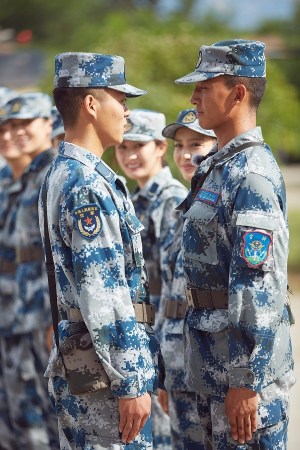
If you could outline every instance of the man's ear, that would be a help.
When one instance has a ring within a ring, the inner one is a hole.
[[[247,93],[247,91],[246,87],[242,84],[239,84],[235,86],[235,94],[234,101],[239,102],[243,101]]]
[[[95,98],[93,95],[89,94],[87,95],[86,95],[83,101],[83,105],[84,109],[86,112],[94,117],[95,117],[96,113],[96,109],[99,105],[99,103]]]

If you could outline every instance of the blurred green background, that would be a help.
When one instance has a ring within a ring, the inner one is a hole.
[[[148,95],[137,99],[128,100],[128,108],[148,108],[164,112],[169,123],[175,120],[179,111],[190,106],[189,101],[192,85],[179,86],[174,83],[175,79],[193,70],[197,60],[200,44],[210,44],[219,40],[233,38],[256,39],[266,42],[267,66],[267,91],[258,113],[258,124],[262,127],[265,140],[272,148],[280,164],[300,164],[300,77],[300,0],[293,0],[293,11],[289,18],[261,19],[247,28],[247,18],[243,17],[244,28],[239,27],[231,19],[232,13],[228,10],[201,9],[202,0],[117,0],[113,1],[99,0],[53,0],[45,2],[38,0],[1,0],[0,17],[0,73],[8,69],[3,63],[12,54],[21,56],[32,52],[43,57],[43,69],[37,81],[34,75],[35,67],[31,67],[33,82],[23,86],[15,86],[17,73],[12,74],[6,85],[21,90],[39,89],[52,94],[54,54],[67,51],[88,51],[122,55],[126,62],[126,74],[128,82],[148,91]],[[290,270],[297,273],[300,268],[300,206],[289,213],[291,240]],[[104,159],[117,171],[113,150],[109,148]],[[180,177],[172,161],[172,143],[170,142],[167,159],[175,176]],[[20,78],[25,66],[21,66],[19,74]],[[260,6],[257,11],[258,19],[260,12]],[[134,185],[129,182],[129,189]]]

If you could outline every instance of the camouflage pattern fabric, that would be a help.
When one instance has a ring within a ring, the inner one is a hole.
[[[179,216],[175,209],[185,196],[187,192],[185,187],[178,181],[174,179],[169,168],[165,166],[160,172],[149,180],[142,189],[137,189],[132,196],[132,200],[137,216],[144,226],[144,230],[142,230],[143,254],[145,259],[150,285],[151,302],[155,305],[158,312],[161,289],[161,271],[163,248],[173,224],[177,221]],[[157,321],[156,329],[158,332],[161,325]],[[151,288],[154,284],[154,289]]]
[[[174,208],[185,198],[187,192],[183,185],[173,178],[169,168],[165,167],[155,176],[150,179],[142,189],[138,190],[133,194],[132,199],[137,216],[145,227],[141,234],[143,245],[143,252],[149,277],[150,291],[150,302],[155,305],[157,312],[159,309],[161,291],[162,275],[161,270],[164,245],[169,235],[170,230],[179,217]],[[170,418],[165,414],[156,398],[152,400],[152,420],[153,442],[154,448],[160,450],[166,450],[171,447],[170,432]],[[157,315],[155,328],[159,337],[163,319],[161,316]]]
[[[251,449],[274,450],[287,450],[287,433],[289,418],[289,395],[290,387],[295,383],[294,374],[290,371],[283,377],[262,390],[259,394],[258,415],[258,430],[254,435],[252,440],[243,445],[232,440],[228,422],[226,418],[224,407],[224,400],[222,397],[206,394],[197,394],[197,403],[200,421],[208,440],[211,440],[213,450],[220,450],[234,449],[243,450]]]
[[[72,324],[71,311],[76,309],[80,312],[92,339],[92,343],[110,381],[108,408],[114,403],[114,417],[118,412],[112,398],[125,397],[131,398],[158,390],[158,365],[159,345],[150,325],[136,322],[133,306],[133,302],[149,302],[149,295],[140,237],[142,226],[134,214],[134,210],[123,183],[100,158],[70,143],[62,142],[59,147],[58,156],[51,166],[46,179],[48,198],[48,224],[57,279],[58,308],[60,316],[59,337],[61,342]],[[109,417],[104,417],[105,423],[94,419],[90,413],[103,408],[101,396],[106,389],[82,397],[70,394],[65,383],[66,375],[62,360],[54,346],[51,353],[46,375],[51,378],[50,387],[59,421],[60,431],[67,448],[78,448],[75,434],[80,432],[85,449],[101,448],[102,436],[116,436],[116,422]],[[41,231],[43,237],[43,205],[41,197],[39,210]],[[63,402],[73,405],[71,414],[60,406]],[[123,448],[118,437],[114,445],[103,448]],[[144,446],[127,448],[149,448],[150,442]],[[87,442],[94,442],[92,447]]]
[[[222,75],[230,75],[244,77],[266,77],[266,64],[264,52],[265,44],[259,41],[236,39],[235,40],[221,41],[209,46],[203,45],[200,47],[198,59],[196,64],[195,71],[174,81],[179,84],[186,84],[199,82]]]
[[[55,73],[54,88],[67,87],[75,88],[78,87],[87,87],[96,88],[107,87],[125,93],[127,97],[134,97],[146,94],[146,91],[137,88],[127,84],[125,76],[125,61],[121,56],[78,52],[69,52],[56,55],[55,60]]]
[[[25,237],[30,238],[33,232],[37,230],[37,203],[38,189],[34,191],[32,183],[25,184],[28,177],[24,176],[19,180],[15,181],[7,175],[6,177],[1,176],[0,201],[0,254],[1,262],[0,285],[1,318],[0,325],[0,422],[1,448],[9,450],[18,448],[42,450],[59,449],[57,422],[50,405],[46,380],[43,375],[47,364],[48,351],[46,350],[45,339],[46,324],[41,319],[44,315],[45,306],[41,300],[41,296],[38,290],[41,281],[38,276],[31,282],[33,286],[38,286],[36,290],[26,288],[31,281],[25,276],[22,281],[22,289],[29,290],[28,301],[19,294],[19,288],[16,276],[17,259],[16,254],[17,234],[17,215],[19,207],[24,201],[26,190],[30,185],[30,195],[35,198],[35,205],[25,203],[30,216],[30,221],[22,214],[22,229]],[[39,170],[32,172],[32,179],[38,184]],[[45,263],[40,259],[39,267]]]
[[[192,180],[190,195],[180,207],[184,213],[184,223],[182,252],[184,271],[188,286],[213,292],[223,290],[228,291],[228,309],[188,308],[184,329],[185,354],[187,369],[186,381],[188,386],[200,393],[224,397],[229,387],[245,387],[258,392],[275,383],[293,368],[290,334],[289,310],[286,301],[287,276],[288,232],[285,186],[279,169],[269,147],[264,144],[260,128],[256,128],[238,136],[200,165]],[[220,160],[201,186],[197,191],[197,179],[209,169],[212,162]],[[252,146],[238,153],[234,152],[236,146],[249,142],[261,142],[260,146]]]
[[[19,197],[16,215],[16,223],[15,240],[17,264],[16,279],[18,288],[17,297],[18,306],[15,312],[14,323],[14,333],[26,333],[44,326],[45,331],[52,321],[50,307],[47,277],[42,248],[42,242],[39,228],[38,211],[38,200],[40,188],[50,164],[54,156],[53,150],[49,149],[39,154],[24,171],[21,181],[24,185],[22,192]]]

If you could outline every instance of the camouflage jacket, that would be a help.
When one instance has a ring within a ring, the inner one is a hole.
[[[39,228],[38,211],[38,202],[39,192],[46,173],[55,153],[50,149],[44,151],[34,158],[21,177],[22,191],[19,196],[16,214],[16,230],[15,235],[16,257],[17,266],[16,273],[17,290],[16,297],[17,307],[14,327],[15,333],[25,333],[43,327],[48,327],[51,323],[51,315],[49,301],[48,284],[42,248],[42,242]]]
[[[257,127],[237,137],[201,164],[192,180],[191,191],[187,199],[180,207],[184,213],[184,222],[182,252],[184,269],[187,285],[202,290],[227,291],[228,307],[224,309],[189,309],[186,320],[187,331],[186,356],[188,362],[186,383],[194,390],[222,395],[231,387],[243,386],[258,391],[283,375],[293,367],[290,337],[290,324],[286,301],[287,279],[288,236],[286,196],[283,178],[269,147],[262,143],[261,129]],[[219,161],[199,189],[196,183],[215,161]],[[235,147],[250,142],[261,142],[236,153]]]
[[[22,184],[20,180],[14,182],[10,168],[6,166],[0,170],[0,300],[1,304],[0,327],[0,335],[5,336],[9,336],[13,334],[14,322],[17,307],[16,298],[17,287],[15,278],[16,266],[15,238],[16,214],[16,209],[18,198],[22,190]]]
[[[61,142],[56,160],[52,165],[46,178],[48,218],[48,224],[56,273],[57,297],[60,320],[58,337],[62,338],[71,322],[70,310],[75,309],[79,310],[88,329],[96,352],[110,380],[112,393],[118,397],[137,397],[148,391],[156,391],[158,383],[158,361],[159,347],[153,331],[149,325],[136,322],[133,305],[133,301],[149,303],[149,294],[143,257],[140,233],[143,227],[134,214],[134,210],[123,183],[101,159],[82,148],[66,142]],[[52,350],[46,376],[65,376],[64,369],[55,346]],[[43,205],[41,197],[39,211],[42,236],[44,236],[43,215]]]
[[[168,237],[173,224],[178,220],[179,215],[175,208],[187,196],[187,190],[180,182],[173,177],[169,168],[165,166],[158,174],[149,180],[143,188],[135,191],[132,196],[132,200],[134,205],[137,216],[144,226],[144,229],[141,234],[143,245],[143,254],[145,259],[149,280],[151,300],[158,310],[161,291],[161,280],[162,250]]]

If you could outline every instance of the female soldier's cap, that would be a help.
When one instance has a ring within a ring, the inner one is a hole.
[[[194,109],[186,109],[179,112],[178,117],[176,122],[171,124],[167,125],[162,131],[163,136],[167,138],[174,139],[176,131],[181,127],[185,127],[193,130],[201,134],[211,137],[216,138],[216,136],[213,130],[208,130],[204,129],[199,125],[197,117],[197,111]]]
[[[52,103],[51,98],[47,94],[39,92],[28,93],[20,94],[9,101],[7,103],[5,106],[6,111],[5,116],[5,120],[14,119],[24,119],[47,118],[51,118],[52,116],[51,111],[52,107]]]
[[[164,114],[160,112],[144,109],[134,109],[130,110],[130,114],[127,120],[127,124],[125,127],[125,131],[124,135],[123,140],[142,142],[149,142],[155,140],[166,141],[162,134],[162,131],[166,124],[166,119]]]
[[[125,60],[120,56],[103,54],[76,52],[69,52],[56,55],[55,60],[55,69],[54,88],[76,88],[80,87],[87,88],[110,88],[125,93],[127,97],[136,97],[146,94],[147,92],[127,84],[125,76]]]
[[[265,44],[259,41],[237,39],[235,40],[221,41],[209,46],[203,45],[200,47],[198,60],[194,72],[188,74],[176,80],[175,83],[182,84],[193,83],[203,81],[222,75],[230,75],[244,77],[256,77],[265,78],[266,74],[266,65],[264,52]]]

